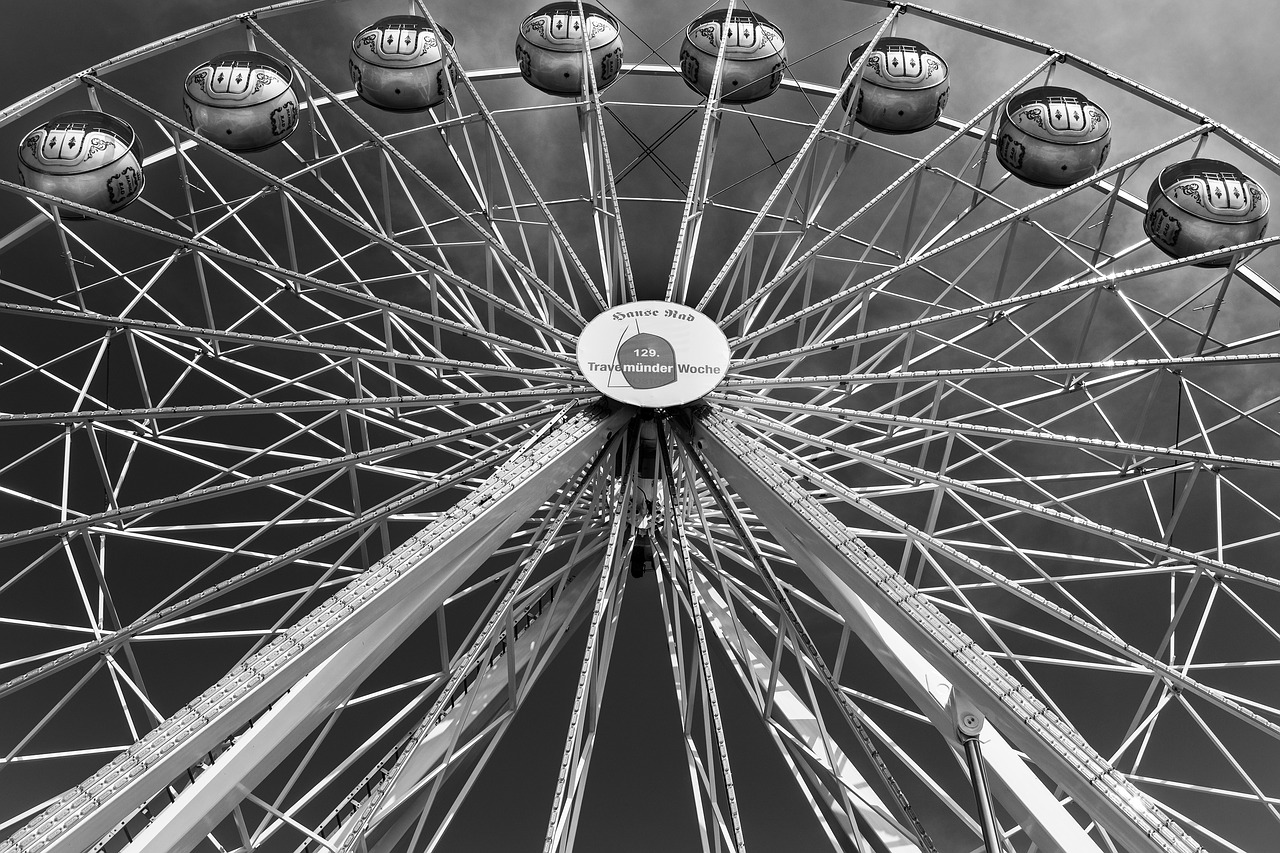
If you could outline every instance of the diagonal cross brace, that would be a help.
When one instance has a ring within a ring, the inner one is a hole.
[[[738,432],[722,410],[708,406],[699,411],[685,437],[745,500],[829,602],[933,720],[937,697],[928,702],[927,677],[942,678],[983,711],[994,727],[1048,773],[1110,834],[1134,851],[1190,853],[1204,849],[1159,808],[1118,773],[1066,722],[1043,704],[804,489],[763,446]],[[1037,777],[1024,767],[1020,782],[1000,786],[1004,805],[1016,813],[1033,840],[1047,850],[1075,851],[1097,847],[1050,795],[1033,800],[1011,798]],[[950,741],[954,723],[944,719],[935,722]],[[1018,762],[1008,762],[1012,774]]]
[[[79,786],[72,788],[0,846],[1,853],[80,853],[94,845],[148,800],[297,685],[306,691],[307,700],[290,702],[291,715],[278,714],[280,750],[291,739],[299,739],[360,682],[351,672],[367,673],[442,602],[499,545],[602,448],[610,436],[630,415],[626,409],[610,414],[594,407],[573,412],[536,436],[479,487],[431,525],[416,534],[168,719]],[[250,761],[223,783],[234,787],[269,772],[268,762],[282,752],[275,748]],[[188,839],[226,797],[196,800],[179,836]],[[320,685],[306,674],[337,654],[344,663],[325,672]],[[382,637],[375,628],[388,619],[389,635]]]

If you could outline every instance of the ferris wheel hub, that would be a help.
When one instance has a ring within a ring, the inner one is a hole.
[[[586,326],[579,339],[577,356],[579,367],[589,383],[607,397],[622,403],[648,408],[667,408],[687,404],[702,397],[717,386],[726,374],[729,360],[729,343],[715,321],[703,314],[680,304],[662,301],[638,301],[613,307],[601,313]]]

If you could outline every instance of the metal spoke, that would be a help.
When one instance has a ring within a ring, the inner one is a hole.
[[[703,211],[709,194],[716,149],[721,123],[721,99],[729,31],[735,7],[735,0],[728,0],[721,32],[725,34],[720,40],[709,92],[705,99],[701,124],[691,173],[679,223],[672,264],[664,298],[667,302],[685,303],[688,299],[694,259],[701,229]]]

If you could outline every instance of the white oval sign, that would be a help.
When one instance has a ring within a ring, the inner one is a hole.
[[[579,367],[588,381],[604,395],[620,402],[648,408],[664,408],[686,404],[704,396],[724,379],[729,363],[729,344],[716,323],[705,315],[684,306],[663,301],[637,301],[608,309],[592,320],[584,329],[579,339],[577,354]]]

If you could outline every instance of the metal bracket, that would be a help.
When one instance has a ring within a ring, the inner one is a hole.
[[[970,702],[958,691],[953,689],[948,699],[947,709],[955,723],[957,736],[963,746],[975,796],[986,853],[1001,853],[1001,832],[997,821],[979,738],[985,726],[985,715],[977,706]]]

